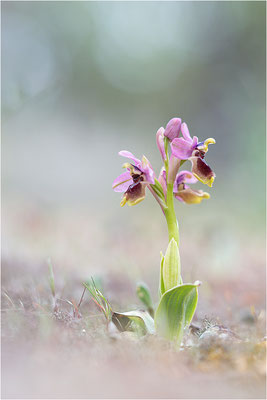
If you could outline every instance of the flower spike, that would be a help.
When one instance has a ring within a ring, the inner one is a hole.
[[[208,151],[209,145],[216,143],[212,137],[200,142],[197,136],[191,137],[187,124],[182,122],[180,118],[173,118],[167,123],[166,128],[161,127],[156,134],[156,141],[163,163],[158,179],[155,178],[155,174],[149,161],[144,155],[140,161],[129,151],[123,150],[118,154],[129,159],[122,167],[126,170],[113,181],[113,191],[124,193],[120,205],[124,207],[126,203],[130,206],[136,205],[145,199],[147,187],[160,206],[166,220],[168,231],[168,246],[164,257],[161,252],[159,296],[160,300],[154,314],[151,302],[144,302],[141,295],[140,299],[146,304],[150,314],[154,316],[154,321],[149,314],[133,311],[119,314],[125,319],[125,315],[134,317],[133,322],[127,317],[124,324],[121,316],[119,323],[123,330],[135,331],[139,334],[156,333],[169,340],[175,341],[176,345],[180,346],[185,328],[189,326],[194,315],[198,300],[198,287],[201,282],[189,283],[184,283],[181,274],[181,266],[179,246],[180,239],[178,222],[175,213],[174,198],[181,202],[188,204],[199,204],[205,199],[210,199],[210,194],[200,190],[194,190],[191,185],[200,181],[211,187],[216,176],[205,160],[205,156]],[[191,171],[184,170],[179,172],[180,168],[189,159],[192,165]],[[112,320],[116,326],[114,315],[120,313],[113,313]]]

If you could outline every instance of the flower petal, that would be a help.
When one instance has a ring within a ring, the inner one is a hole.
[[[192,172],[185,170],[183,171],[182,171],[177,174],[177,179],[176,177],[177,184],[184,183],[193,183],[193,184],[197,182],[197,178],[192,174]]]
[[[166,156],[164,142],[164,128],[162,127],[157,131],[156,138],[156,142],[159,150],[161,154],[161,156],[164,162],[166,160]]]
[[[167,190],[166,175],[166,171],[163,166],[162,168],[159,175],[158,180],[162,187],[165,197],[166,197]]]
[[[135,157],[132,153],[126,150],[123,150],[118,153],[120,156],[128,158],[134,161],[139,168],[139,165],[141,165],[141,161]]]
[[[178,192],[178,188],[180,184],[191,183],[193,184],[197,182],[198,181],[196,177],[190,172],[186,170],[179,172],[177,175],[174,183],[173,192],[176,193]]]
[[[192,142],[192,140],[188,127],[186,123],[182,123],[181,127],[181,131],[183,136],[186,141]]]
[[[127,171],[123,173],[114,180],[112,187],[115,192],[125,192],[128,188],[133,182],[130,172],[131,171]]]
[[[172,141],[171,146],[172,153],[175,157],[180,159],[182,160],[186,160],[191,156],[194,149],[194,148],[192,145],[192,139],[190,142],[186,140],[183,138],[177,138]]]
[[[155,174],[153,169],[148,159],[143,155],[142,159],[141,168],[140,167],[141,171],[145,174],[145,179],[147,183],[155,184]]]
[[[209,185],[211,188],[216,175],[215,174],[209,166],[204,160],[203,158],[195,156],[194,156],[190,158],[190,160],[192,164],[192,172],[197,179],[203,183]]]
[[[193,190],[189,187],[185,189],[178,192],[175,196],[178,200],[187,204],[198,204],[204,199],[209,199],[210,197],[210,195],[208,193],[204,192],[201,190]]]
[[[164,134],[167,137],[172,141],[173,139],[177,138],[180,132],[181,125],[181,121],[182,122],[180,118],[173,118],[167,123],[166,128]]]

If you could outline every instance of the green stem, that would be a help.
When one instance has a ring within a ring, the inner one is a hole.
[[[177,244],[179,248],[179,230],[174,207],[173,194],[173,183],[167,183],[167,209],[165,209],[165,215],[167,223],[169,236],[169,240],[170,242],[173,237],[177,243]]]
[[[166,157],[165,164],[167,189],[166,202],[167,208],[164,209],[164,213],[166,218],[168,228],[169,236],[169,243],[173,237],[174,238],[179,248],[179,230],[174,207],[173,190],[173,185],[174,179],[179,168],[180,163],[178,162],[177,166],[177,170],[174,177],[170,182],[169,177],[169,167],[170,167],[169,163],[170,161],[168,153],[168,149],[169,141],[167,137],[165,137],[164,140],[165,149]]]

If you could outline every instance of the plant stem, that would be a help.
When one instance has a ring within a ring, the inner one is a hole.
[[[165,215],[167,223],[169,235],[169,240],[170,242],[173,237],[177,243],[178,247],[179,247],[179,230],[175,212],[174,208],[173,193],[173,183],[167,183],[167,209],[165,209]]]
[[[179,229],[174,207],[173,194],[173,187],[175,178],[180,166],[180,160],[176,159],[172,156],[169,159],[168,149],[169,141],[167,137],[165,137],[164,140],[166,159],[164,163],[165,164],[166,176],[167,189],[166,202],[167,208],[164,209],[164,214],[167,222],[169,237],[169,243],[173,237],[179,248]],[[170,166],[171,168],[171,175],[174,175],[169,177],[170,171]]]

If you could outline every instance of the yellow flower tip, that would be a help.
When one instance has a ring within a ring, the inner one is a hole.
[[[216,177],[212,176],[207,183],[208,186],[211,187],[212,187],[213,183],[215,179],[215,178]]]
[[[211,144],[215,144],[216,142],[214,138],[209,138],[205,140],[204,144],[208,145]]]
[[[202,197],[204,199],[209,199],[210,198],[210,194],[206,192],[203,192]]]
[[[204,179],[200,177],[200,176],[193,172],[193,174],[200,182],[209,186],[210,187],[212,187],[213,183],[215,179],[215,176],[211,176],[210,178],[204,178]]]
[[[120,204],[121,208],[122,207],[126,204],[126,200],[127,201],[125,196],[124,196],[121,201]]]
[[[209,138],[205,140],[204,143],[203,148],[206,153],[208,150],[208,146],[211,144],[215,144],[216,142],[214,138]]]

